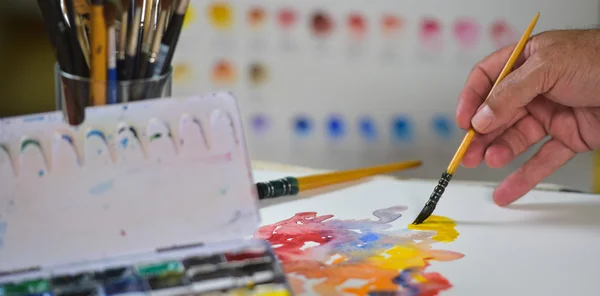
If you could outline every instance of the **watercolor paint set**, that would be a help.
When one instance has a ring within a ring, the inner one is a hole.
[[[134,103],[86,108],[86,122],[74,127],[65,122],[61,111],[0,119],[0,296],[39,295],[267,295],[292,295],[283,271],[268,242],[251,238],[260,225],[260,214],[241,121],[236,99],[231,93],[220,92],[201,96],[149,100]]]

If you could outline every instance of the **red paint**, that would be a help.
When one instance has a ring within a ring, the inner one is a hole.
[[[126,230],[121,230],[121,232],[120,233],[122,237],[125,237],[127,235],[125,231]]]
[[[253,26],[258,26],[265,22],[266,14],[265,10],[261,7],[252,7],[248,13],[248,19],[249,23]]]
[[[353,13],[348,16],[348,19],[347,24],[350,31],[355,37],[362,37],[366,32],[366,28],[367,26],[366,21],[361,15],[357,13]]]
[[[252,252],[232,253],[228,253],[224,254],[225,257],[227,261],[242,261],[250,259],[261,258],[266,256],[265,252],[260,251],[256,251],[258,252]]]
[[[321,224],[322,221],[332,218],[334,215],[325,215],[317,217],[316,212],[305,212],[298,213],[292,218],[270,225],[262,227],[258,230],[256,237],[267,240],[275,247],[280,244],[283,246],[276,248],[279,259],[283,262],[293,262],[295,256],[302,256],[308,251],[300,249],[308,242],[314,242],[320,244],[326,243],[334,239],[335,232],[328,229]],[[301,230],[297,227],[299,223],[303,224]]]
[[[438,21],[431,18],[425,18],[421,23],[421,32],[420,30],[421,37],[426,38],[430,38],[439,37],[441,34],[441,25]]]
[[[281,27],[285,29],[288,29],[292,28],[295,24],[296,20],[296,13],[290,8],[283,8],[279,13],[278,20]]]

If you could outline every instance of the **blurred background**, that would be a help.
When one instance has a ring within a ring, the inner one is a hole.
[[[174,95],[191,95],[217,90],[232,90],[239,100],[252,159],[328,169],[343,169],[411,159],[423,159],[424,166],[414,171],[402,172],[401,176],[437,179],[447,166],[464,134],[455,124],[456,99],[470,70],[476,62],[497,48],[517,41],[536,12],[542,13],[535,32],[551,29],[592,27],[598,24],[600,17],[600,1],[528,0],[493,1],[489,0],[380,0],[368,1],[352,0],[278,0],[215,1],[192,0],[175,59]],[[35,0],[1,0],[0,5],[0,64],[9,70],[0,72],[0,88],[4,92],[0,101],[0,117],[54,110],[53,54]],[[588,191],[597,186],[593,152],[579,156],[545,181]],[[499,182],[534,152],[535,147],[507,168],[493,171],[483,165],[476,169],[458,169],[455,179]]]

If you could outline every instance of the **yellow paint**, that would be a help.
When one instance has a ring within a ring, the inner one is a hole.
[[[593,160],[592,185],[592,189],[594,193],[600,194],[600,150],[596,150],[595,152],[594,150]]]
[[[192,4],[193,3],[190,3],[186,13],[185,16],[183,24],[183,28],[185,28],[197,20],[197,14],[195,9]]]
[[[456,225],[455,221],[449,218],[445,217],[432,215],[426,220],[421,224],[415,225],[411,224],[407,227],[412,230],[435,231],[438,233],[431,238],[439,242],[452,242],[457,238],[459,234],[455,229]]]
[[[175,82],[179,83],[184,82],[191,76],[191,72],[192,72],[191,68],[188,64],[184,63],[178,63],[173,66],[173,78]]]
[[[231,6],[227,3],[218,2],[213,4],[208,8],[209,20],[213,26],[219,29],[227,29],[231,27],[233,23],[233,10]]]
[[[264,289],[255,290],[251,289],[239,289],[234,291],[229,295],[240,296],[290,296],[290,293],[284,289],[279,288],[271,290],[270,291],[268,287]]]

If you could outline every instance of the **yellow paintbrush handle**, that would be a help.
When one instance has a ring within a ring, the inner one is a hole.
[[[91,72],[91,104],[97,106],[106,104],[106,85],[108,61],[107,58],[107,29],[103,11],[103,6],[99,5],[92,5],[91,10],[91,44],[90,48]]]

